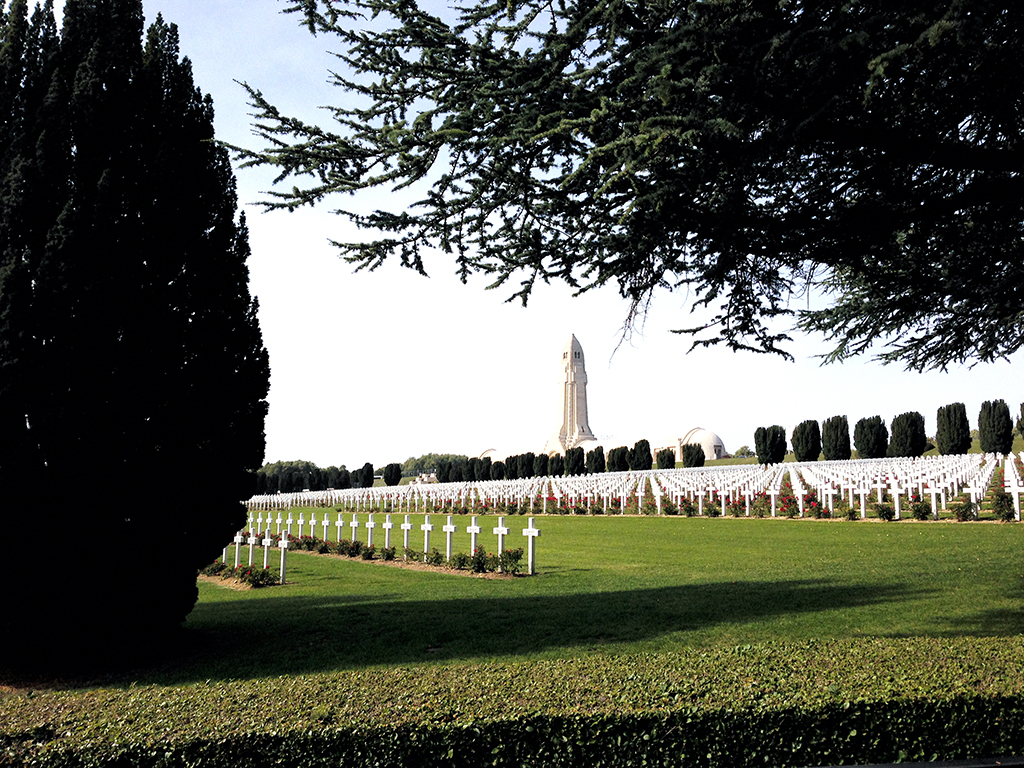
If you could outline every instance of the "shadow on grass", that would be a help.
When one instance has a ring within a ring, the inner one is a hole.
[[[611,644],[638,642],[670,633],[704,629],[721,624],[755,622],[777,616],[850,609],[873,604],[917,599],[920,595],[900,585],[857,585],[798,581],[718,583],[563,596],[455,599],[448,601],[392,601],[379,597],[367,600],[358,596],[286,596],[198,605],[193,616],[196,627],[184,631],[177,655],[158,668],[132,672],[138,682],[183,683],[197,680],[245,678],[290,675],[369,666],[432,663],[472,658],[525,655],[561,648],[591,649]]]

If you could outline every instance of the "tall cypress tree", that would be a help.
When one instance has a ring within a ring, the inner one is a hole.
[[[925,449],[927,442],[923,416],[918,412],[908,412],[897,416],[892,420],[892,433],[887,452],[889,457],[916,457],[921,456]]]
[[[986,401],[982,404],[979,416],[979,435],[981,451],[985,453],[998,453],[1007,454],[1012,450],[1013,434],[1013,429],[1008,406],[1002,398],[994,401]]]
[[[837,415],[825,420],[822,425],[822,449],[825,461],[844,461],[851,459],[850,435],[847,417],[843,415]]]
[[[936,441],[939,452],[943,455],[954,455],[965,454],[969,451],[972,440],[965,405],[961,403],[953,403],[939,408],[937,412],[937,422]]]
[[[859,420],[855,426],[854,433],[854,442],[860,458],[865,459],[883,458],[887,455],[889,434],[884,421],[879,414],[872,417],[866,417]]]
[[[157,577],[140,579],[114,575],[108,557],[80,558],[73,580],[59,569],[40,568],[28,551],[15,553],[14,572],[23,573],[17,602],[33,609],[31,619],[4,621],[23,641],[30,631],[66,651],[55,625],[129,641],[142,635],[157,636],[181,622],[196,600],[195,569],[213,560],[246,519],[240,500],[251,495],[262,459],[269,367],[247,281],[248,237],[243,218],[236,218],[235,184],[226,152],[213,142],[213,103],[194,87],[189,60],[179,58],[177,30],[158,17],[143,42],[143,13],[139,0],[67,0],[59,35],[50,2],[27,19],[26,2],[15,0],[0,28],[0,123],[0,434],[0,485],[8,495],[0,515],[5,531],[32,508],[29,499],[39,489],[69,488],[79,492],[66,520],[111,547],[134,554],[163,541]],[[172,470],[196,469],[185,514],[165,481]],[[116,499],[97,485],[97,464],[116,485]]]
[[[817,461],[818,457],[821,452],[821,434],[819,425],[816,420],[806,420],[795,427],[792,436],[792,443],[796,461],[802,462],[811,461]]]

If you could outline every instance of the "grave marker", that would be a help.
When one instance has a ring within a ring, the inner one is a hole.
[[[528,520],[528,526],[523,532],[524,536],[528,537],[528,571],[529,575],[535,575],[535,556],[536,540],[540,535],[540,531],[535,527],[534,518],[530,517]]]

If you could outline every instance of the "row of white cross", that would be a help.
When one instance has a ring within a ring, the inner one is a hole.
[[[234,568],[239,568],[243,545],[248,545],[248,566],[253,566],[255,545],[263,544],[263,568],[269,568],[269,551],[275,544],[272,531],[275,521],[269,512],[265,517],[260,513],[255,517],[250,511],[248,523],[248,538],[242,530],[235,535]],[[280,583],[286,583],[286,557],[293,528],[297,526],[297,536],[302,538],[307,523],[302,512],[295,521],[290,511],[286,520],[279,511],[276,521],[276,533],[280,538],[277,544],[280,550]],[[360,541],[359,527],[365,526],[367,547],[374,547],[374,532],[378,524],[374,519],[374,513],[367,513],[367,519],[361,524],[358,514],[353,513],[351,521],[345,522],[342,513],[338,513],[337,519],[333,524],[337,530],[337,540],[341,541],[345,527],[351,529],[351,541]],[[535,524],[534,518],[530,517],[522,535],[527,538],[527,570],[530,575],[536,574],[536,540],[542,534]],[[446,538],[445,561],[451,562],[453,538],[458,529],[450,514],[442,528]],[[419,527],[423,534],[423,551],[425,561],[431,549],[431,535],[435,527],[428,513]],[[492,528],[492,533],[497,536],[498,552],[503,552],[511,528],[505,526],[505,517],[498,517],[498,524]],[[472,516],[470,525],[465,528],[471,539],[471,552],[478,550],[478,537],[482,532],[477,516]],[[384,549],[390,548],[392,531],[395,527],[392,514],[388,513],[380,525],[384,535]],[[410,549],[410,535],[414,526],[407,513],[398,528],[402,531],[404,550]],[[327,540],[330,522],[328,513],[324,512],[320,524],[323,528],[323,540]],[[316,536],[317,521],[315,511],[308,522],[310,536]],[[228,562],[228,550],[226,546],[223,553],[223,562]]]
[[[784,478],[789,476],[801,517],[804,513],[804,494],[812,489],[831,512],[838,497],[848,497],[851,507],[859,504],[861,517],[865,517],[868,497],[875,493],[879,502],[887,491],[893,498],[896,517],[900,517],[902,502],[914,494],[924,498],[930,494],[933,516],[946,507],[947,500],[968,492],[975,503],[983,497],[998,465],[1005,463],[1005,488],[1013,497],[1019,520],[1020,498],[1024,485],[1011,456],[969,454],[949,456],[818,462],[619,472],[576,476],[398,486],[255,496],[246,503],[250,511],[290,510],[294,507],[338,507],[357,512],[389,509],[396,512],[422,513],[437,510],[509,504],[528,507],[531,514],[547,513],[550,506],[574,505],[591,512],[600,507],[606,513],[616,500],[624,506],[633,496],[641,506],[649,487],[659,515],[664,497],[679,505],[684,498],[698,506],[698,514],[703,515],[705,501],[717,497],[721,503],[743,503],[749,516],[751,500],[763,493],[771,497],[773,517]]]

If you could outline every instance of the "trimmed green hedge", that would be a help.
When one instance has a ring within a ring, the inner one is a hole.
[[[135,686],[122,689],[4,693],[0,699],[0,764],[58,766],[222,766],[229,768],[271,765],[620,766],[665,765],[712,766],[758,765],[790,766],[964,758],[1024,753],[1024,637],[1007,638],[903,639],[764,645],[624,656],[586,656],[575,659],[372,670],[250,681],[209,682],[183,687]]]

